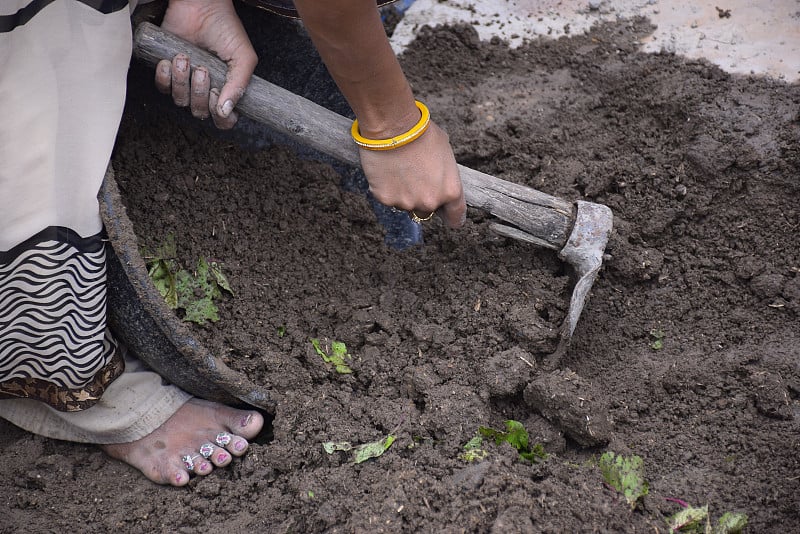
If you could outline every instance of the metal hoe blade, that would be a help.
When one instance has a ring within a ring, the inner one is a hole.
[[[578,278],[572,293],[567,316],[562,326],[561,344],[568,343],[574,331],[591,289],[601,266],[604,252],[613,224],[613,214],[607,206],[589,202],[577,201],[576,220],[571,234],[566,244],[558,254],[561,259],[569,263],[574,269]]]
[[[613,225],[613,215],[611,209],[604,205],[578,200],[575,204],[575,220],[568,238],[558,253],[559,258],[571,265],[577,278],[571,296],[567,315],[562,325],[558,349],[547,359],[551,366],[555,365],[566,350],[585,305],[592,286],[601,267],[604,253]],[[519,228],[493,222],[490,227],[493,231],[503,236],[531,243],[535,245],[558,250],[553,243]]]

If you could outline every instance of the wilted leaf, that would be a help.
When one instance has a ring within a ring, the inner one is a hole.
[[[746,525],[747,525],[748,519],[747,515],[743,513],[737,513],[725,512],[719,520],[717,525],[714,530],[714,534],[740,534]]]
[[[696,507],[688,506],[671,516],[667,521],[671,533],[688,533],[701,534],[706,531],[705,527],[708,517],[708,505],[701,507]]]
[[[211,272],[217,285],[222,289],[233,295],[233,291],[226,277],[222,271],[221,265],[216,262],[211,262],[210,266]]]
[[[465,452],[460,455],[461,459],[467,462],[471,462],[483,459],[488,456],[488,452],[482,449],[483,439],[481,436],[475,436],[464,445]]]
[[[159,258],[151,262],[148,274],[156,288],[164,299],[168,306],[172,309],[177,309],[177,296],[175,275],[171,272],[168,263],[164,260]]]
[[[347,441],[342,441],[340,442],[327,442],[323,443],[323,448],[327,454],[332,454],[338,451],[349,451],[353,448],[351,443]]]
[[[606,452],[600,457],[599,466],[604,479],[609,485],[624,495],[631,508],[635,508],[637,501],[649,493],[649,485],[644,476],[644,468],[642,459],[638,456],[633,456],[626,458],[621,455],[617,456],[612,452]]]
[[[322,443],[323,448],[328,455],[338,451],[353,451],[354,463],[357,464],[365,461],[369,459],[381,456],[392,444],[396,438],[391,434],[379,440],[355,446],[349,441],[329,442]]]
[[[210,273],[209,265],[202,257],[198,262],[197,269],[194,275],[184,270],[179,271],[176,276],[176,284],[178,299],[178,308],[185,310],[184,319],[202,325],[208,320],[215,322],[219,320],[218,309],[213,300],[222,296],[219,288]]]
[[[203,324],[208,320],[215,322],[219,320],[218,309],[214,301],[222,296],[221,289],[232,292],[219,264],[215,263],[210,264],[201,258],[194,273],[182,269],[175,258],[176,248],[174,237],[170,234],[158,250],[157,256],[143,252],[143,257],[147,258],[148,274],[170,309],[184,309],[183,320]]]
[[[380,440],[360,445],[355,450],[355,456],[354,463],[357,464],[361,463],[369,459],[381,456],[392,444],[395,440],[395,436],[391,435],[391,434]]]

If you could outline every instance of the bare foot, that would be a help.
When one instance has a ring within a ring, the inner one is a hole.
[[[243,456],[249,445],[248,440],[254,438],[263,427],[263,418],[258,412],[238,410],[219,404],[192,398],[160,427],[144,438],[131,443],[104,445],[100,447],[111,457],[121,460],[140,470],[146,477],[156,483],[183,486],[189,482],[190,474],[207,475],[215,467],[223,467],[229,464],[234,456]],[[191,459],[188,465],[183,462],[186,456]],[[199,451],[203,445],[207,458]]]

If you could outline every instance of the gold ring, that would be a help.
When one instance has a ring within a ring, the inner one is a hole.
[[[435,211],[430,213],[427,217],[422,218],[417,215],[412,209],[409,213],[412,220],[414,222],[418,224],[430,220],[433,216],[435,212]]]

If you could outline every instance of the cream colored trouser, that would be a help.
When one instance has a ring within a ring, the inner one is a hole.
[[[160,376],[146,368],[138,359],[126,355],[124,373],[108,386],[101,399],[93,407],[77,412],[60,412],[39,401],[28,399],[16,399],[0,400],[0,417],[28,431],[51,438],[77,442],[101,444],[124,443],[135,441],[149,434],[160,426],[184,404],[191,396],[175,386],[164,384]]]

